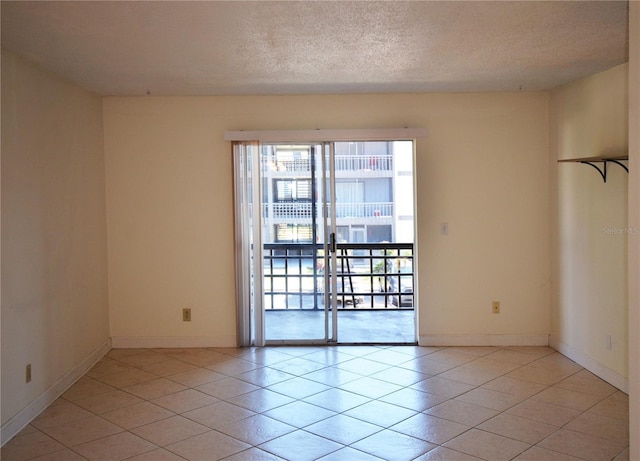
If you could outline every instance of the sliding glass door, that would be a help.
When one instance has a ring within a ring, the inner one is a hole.
[[[415,291],[414,214],[413,141],[354,141],[350,142],[294,143],[238,143],[234,145],[238,321],[240,343],[244,345],[350,343],[416,343]]]
[[[262,251],[264,331],[265,342],[274,343],[303,342],[324,343],[334,340],[330,300],[326,295],[330,285],[329,273],[325,269],[331,265],[327,236],[331,234],[331,218],[327,201],[330,196],[331,174],[330,144],[264,144],[260,150],[262,205],[261,209],[262,231]]]

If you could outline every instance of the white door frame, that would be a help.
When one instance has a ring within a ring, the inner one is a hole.
[[[322,145],[323,167],[326,155],[324,151],[326,145],[330,146],[330,171],[335,171],[334,142],[342,141],[409,140],[413,142],[413,160],[415,172],[415,152],[416,138],[426,136],[426,130],[419,128],[402,128],[398,129],[356,130],[244,131],[235,131],[225,132],[224,139],[228,141],[235,141],[233,150],[235,183],[234,188],[236,219],[236,306],[238,326],[238,346],[265,346],[264,316],[262,280],[262,265],[261,206],[250,206],[252,201],[262,204],[262,193],[260,169],[259,147],[260,143],[280,143],[299,142]],[[329,334],[329,319],[326,313],[329,300],[325,299],[325,341],[337,341],[337,297],[331,300],[331,334]],[[335,205],[330,207],[331,216],[325,216],[324,230],[328,227],[335,236],[336,226]],[[331,292],[337,292],[337,276],[329,277],[325,274],[325,288],[332,287]],[[335,176],[330,174],[330,199],[335,202]],[[336,252],[325,251],[325,258],[331,258],[332,267],[336,267]],[[415,311],[415,338],[418,338],[418,310],[416,306]],[[417,287],[418,261],[414,258],[414,278]],[[296,340],[291,342],[296,344],[317,343],[317,341]],[[414,236],[414,254],[418,254],[417,248],[418,242]],[[417,207],[414,200],[414,219],[417,223]],[[417,307],[417,289],[414,295],[414,303]],[[326,203],[326,190],[321,201]],[[252,264],[255,260],[260,261],[260,265]],[[416,179],[414,174],[414,192],[416,185]],[[331,249],[325,243],[325,250]],[[287,343],[290,341],[280,341],[277,343]]]

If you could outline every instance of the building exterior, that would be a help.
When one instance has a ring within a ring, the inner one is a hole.
[[[410,141],[376,141],[372,142],[334,142],[334,151],[336,235],[338,242],[350,243],[413,242],[413,147]],[[328,174],[330,168],[328,155],[322,155],[323,146],[305,145],[264,145],[261,155],[263,178],[262,202],[263,214],[263,242],[268,243],[311,243],[323,238],[322,226],[324,211],[328,217],[331,212],[331,189]],[[403,199],[401,204],[396,200],[400,195]]]

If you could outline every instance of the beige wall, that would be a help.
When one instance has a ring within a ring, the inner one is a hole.
[[[629,178],[629,227],[634,228],[640,228],[640,132],[638,128],[640,124],[640,2],[630,2],[629,7],[629,138],[630,173]],[[629,334],[629,358],[630,454],[629,459],[640,459],[640,237],[636,235],[629,235]]]
[[[5,424],[41,396],[52,391],[56,384],[109,340],[106,259],[106,219],[101,99],[64,82],[4,50],[2,56],[2,418],[4,439]],[[31,363],[33,380],[25,385],[25,366]]]
[[[628,68],[626,64],[553,90],[550,95],[550,149],[552,178],[553,226],[553,269],[554,289],[552,293],[552,345],[620,387],[626,388],[628,369],[627,299],[628,175],[620,166],[609,164],[606,184],[594,168],[578,163],[556,163],[557,159],[588,157],[611,154],[626,154],[628,150],[627,77]],[[611,350],[607,344],[607,336],[611,336]]]
[[[223,141],[224,130],[346,128],[426,127],[429,134],[417,144],[420,335],[424,343],[546,342],[549,329],[549,175],[547,93],[515,93],[511,94],[446,94],[136,98],[104,98],[104,108],[108,222],[111,331],[115,343],[123,345],[235,345],[235,316],[231,145]],[[191,307],[193,322],[181,322],[181,308]],[[502,314],[491,314],[491,301],[502,301]],[[449,236],[439,235],[439,222],[449,222]]]

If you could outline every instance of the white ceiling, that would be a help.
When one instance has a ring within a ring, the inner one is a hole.
[[[628,61],[627,1],[440,1],[255,1],[1,1],[2,45],[83,87],[103,95],[190,95],[395,92],[546,90]]]

